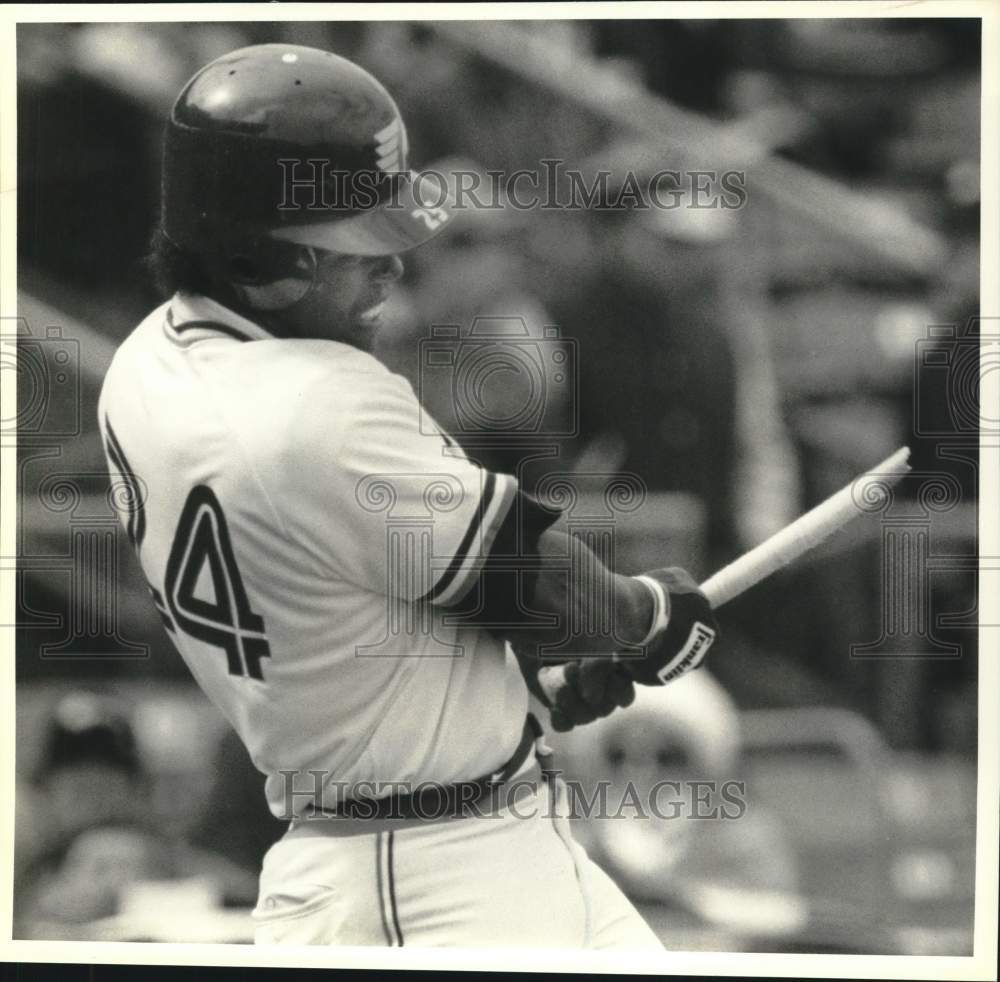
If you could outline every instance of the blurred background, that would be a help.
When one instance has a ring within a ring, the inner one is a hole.
[[[890,511],[856,526],[724,610],[725,641],[707,673],[643,695],[637,707],[558,743],[562,766],[579,779],[742,781],[747,808],[740,821],[579,821],[579,834],[674,949],[971,953],[975,824],[980,22],[947,19],[506,23],[26,24],[18,25],[19,319],[2,330],[18,337],[18,454],[21,514],[18,543],[16,936],[246,941],[261,855],[283,830],[264,810],[261,776],[193,683],[166,636],[110,506],[94,406],[113,348],[158,302],[141,265],[157,214],[161,126],[179,89],[201,64],[242,45],[281,40],[329,49],[361,63],[390,88],[407,123],[416,167],[515,171],[555,157],[581,172],[743,171],[748,198],[743,208],[470,212],[410,258],[377,354],[414,383],[431,412],[486,465],[516,469],[519,460],[457,417],[446,390],[421,387],[420,343],[437,324],[468,326],[479,316],[522,318],[534,338],[551,325],[576,346],[577,393],[554,393],[548,411],[571,419],[557,459],[533,460],[519,472],[527,486],[543,494],[558,471],[578,474],[584,503],[603,493],[586,475],[630,475],[646,489],[642,507],[618,517],[616,555],[621,572],[676,562],[703,578],[906,442],[916,470]],[[884,570],[907,561],[918,606],[898,614]]]

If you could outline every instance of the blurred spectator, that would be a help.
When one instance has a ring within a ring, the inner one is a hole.
[[[738,713],[731,699],[703,668],[664,688],[637,687],[636,700],[626,713],[618,713],[553,740],[568,781],[578,781],[589,800],[600,782],[607,781],[608,811],[613,817],[620,806],[623,810],[617,820],[593,816],[574,821],[574,833],[631,896],[696,911],[706,890],[795,893],[798,881],[796,857],[777,817],[760,808],[746,806]],[[629,788],[646,812],[633,818]],[[646,803],[654,800],[659,816]]]
[[[144,780],[133,731],[123,709],[106,699],[81,690],[64,697],[56,707],[48,726],[43,753],[36,775],[38,813],[34,818],[46,829],[45,846],[24,869],[24,887],[16,892],[20,919],[77,922],[113,914],[118,891],[124,879],[152,876],[161,870],[161,858],[144,847]],[[121,861],[106,862],[110,852],[121,846]]]
[[[139,823],[143,812],[144,777],[133,730],[124,709],[107,698],[83,691],[65,696],[57,705],[50,722],[36,780],[46,795],[46,806],[54,822],[54,840],[65,843],[84,830],[101,825],[121,822],[126,825]]]
[[[37,824],[46,830],[41,842],[35,841],[35,855],[20,865],[21,881],[16,889],[18,936],[31,936],[36,924],[43,924],[49,938],[53,924],[81,924],[117,914],[124,891],[134,883],[207,877],[220,897],[252,904],[256,891],[256,876],[213,854],[192,848],[180,837],[158,826],[150,805],[150,775],[141,760],[133,727],[124,709],[109,699],[79,690],[60,699],[49,723],[44,752],[35,778],[39,794],[33,801],[33,814],[20,814],[21,823]],[[27,848],[32,835],[19,833],[19,841]]]
[[[597,466],[639,474],[650,489],[696,493],[708,507],[710,557],[728,559],[784,525],[798,511],[797,467],[780,413],[780,399],[766,341],[751,317],[764,298],[742,295],[738,312],[727,305],[728,247],[737,220],[732,212],[683,208],[668,211],[600,209],[576,219],[576,251],[568,260],[553,248],[544,268],[552,284],[550,301],[567,336],[578,338],[580,350],[580,451],[590,446],[586,469]],[[581,250],[591,253],[584,263],[573,261]]]

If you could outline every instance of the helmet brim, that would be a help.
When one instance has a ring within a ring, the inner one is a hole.
[[[433,171],[422,174],[411,172],[398,183],[398,189],[390,199],[375,207],[349,216],[327,221],[315,221],[304,224],[289,225],[270,231],[272,237],[333,253],[364,256],[380,256],[406,252],[430,240],[443,231],[453,216],[454,199],[447,185]]]

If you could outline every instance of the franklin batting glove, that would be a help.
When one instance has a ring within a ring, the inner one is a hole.
[[[676,566],[648,572],[636,577],[649,588],[654,597],[654,616],[650,632],[642,644],[643,656],[623,655],[620,659],[636,682],[647,685],[663,685],[698,667],[719,634],[718,624],[707,599],[689,573]]]

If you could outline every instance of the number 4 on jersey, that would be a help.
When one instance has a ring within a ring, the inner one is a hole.
[[[271,655],[262,617],[251,609],[236,562],[224,514],[216,496],[208,486],[198,485],[189,494],[180,517],[166,568],[165,588],[168,605],[178,625],[197,640],[225,649],[229,674],[263,680],[260,659]]]

